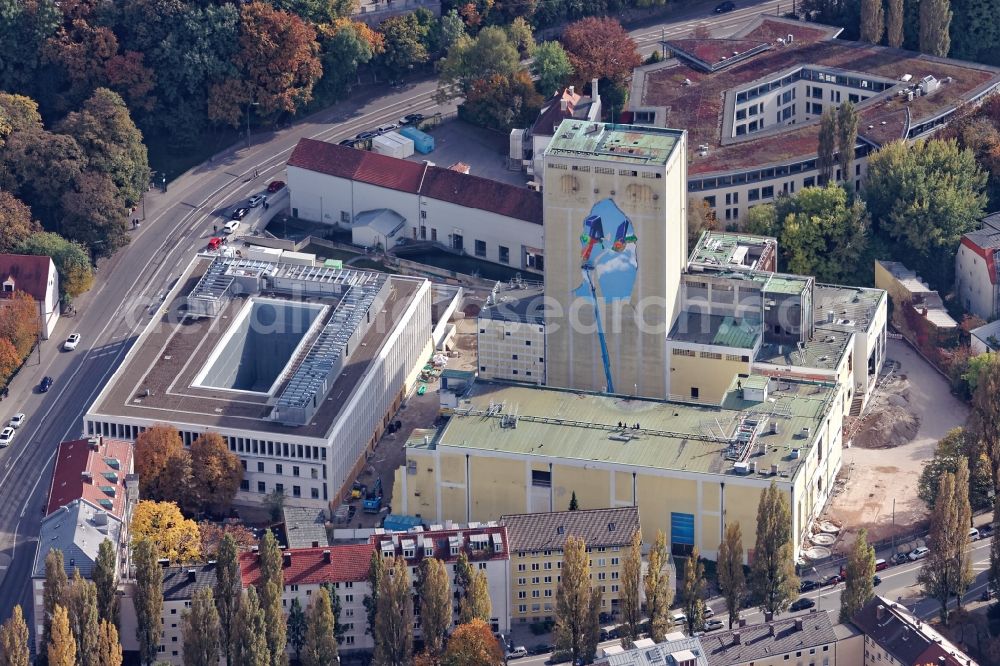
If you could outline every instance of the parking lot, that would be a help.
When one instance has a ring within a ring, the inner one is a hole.
[[[443,122],[439,125],[426,130],[435,139],[435,150],[426,156],[417,152],[407,160],[421,162],[428,160],[441,167],[449,167],[460,161],[470,167],[470,174],[519,186],[526,186],[527,179],[525,174],[519,170],[513,171],[507,169],[507,155],[509,147],[509,139],[502,134],[475,127],[461,120],[451,119]]]

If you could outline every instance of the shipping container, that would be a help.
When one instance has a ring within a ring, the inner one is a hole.
[[[435,146],[433,137],[413,127],[404,127],[398,132],[403,136],[412,140],[415,150],[422,154],[427,154],[433,151]]]

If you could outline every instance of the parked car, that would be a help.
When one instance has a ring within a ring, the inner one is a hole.
[[[508,654],[508,659],[516,659],[526,657],[528,656],[528,649],[524,646],[519,646],[511,648]]]
[[[395,123],[390,123],[385,125],[377,127],[377,132],[380,134],[393,131],[399,128],[399,124]]]
[[[685,612],[679,611],[671,616],[672,625],[676,626],[685,625],[687,620]]]
[[[371,131],[363,131],[355,136],[355,140],[359,141],[373,138],[373,137],[377,136],[377,132]]]
[[[816,603],[813,599],[806,597],[801,597],[790,605],[790,610],[797,611],[809,609],[814,607]]]
[[[222,231],[227,234],[234,234],[238,230],[240,226],[240,222],[235,219],[226,223],[223,228]]]
[[[881,577],[877,575],[873,576],[873,587],[876,587],[880,585],[882,581]]]
[[[411,113],[399,119],[399,125],[416,124],[424,120],[425,116],[423,114],[415,113]]]
[[[844,581],[844,576],[840,574],[832,574],[822,581],[822,585],[823,587],[836,585]]]
[[[275,180],[268,185],[267,192],[272,194],[279,191],[285,187],[285,181]]]
[[[714,8],[714,13],[718,14],[730,12],[736,9],[736,6],[734,2],[728,0],[721,3]]]
[[[885,559],[876,559],[875,564],[875,571],[880,571],[888,568],[889,564]]]
[[[81,337],[79,333],[72,333],[66,340],[63,344],[64,350],[69,351],[75,350],[78,345],[80,341]]]
[[[9,426],[0,430],[0,447],[6,447],[10,445],[13,439],[16,432],[14,428]]]
[[[929,548],[922,546],[915,549],[909,553],[907,557],[911,561],[917,561],[922,559],[926,557],[929,553]]]
[[[619,630],[617,626],[610,626],[608,627],[602,627],[599,632],[599,636],[601,641],[611,640],[619,637]]]
[[[261,194],[257,194],[252,196],[248,199],[248,205],[253,208],[258,207],[266,201],[266,196]]]
[[[709,632],[721,629],[725,626],[724,622],[721,619],[713,619],[706,621],[704,625],[704,631]]]
[[[802,593],[817,589],[820,586],[818,582],[813,580],[802,580],[800,583],[800,593]]]
[[[249,212],[249,208],[241,206],[236,208],[235,208],[231,216],[231,219],[237,221],[242,220]]]
[[[715,615],[715,611],[709,606],[705,605],[703,609],[703,618],[707,619],[712,617]]]
[[[345,139],[338,142],[338,145],[343,146],[349,146],[353,147],[356,141],[355,139]]]
[[[26,415],[23,413],[15,413],[11,418],[9,422],[9,426],[15,429],[19,428],[24,423],[26,419]]]
[[[538,644],[531,648],[530,653],[533,655],[541,655],[551,653],[554,647],[550,644],[542,643]]]
[[[599,622],[602,624],[610,624],[613,620],[613,614],[608,612],[599,612]]]
[[[909,561],[908,554],[904,553],[898,553],[890,559],[895,564],[901,564],[905,563]]]
[[[980,536],[980,531],[976,528],[970,528],[968,532],[968,541],[975,541],[979,540]]]
[[[53,383],[53,379],[49,376],[45,376],[41,381],[38,387],[39,392],[44,393],[48,391],[51,387]]]
[[[992,536],[993,528],[991,524],[987,524],[979,528],[980,534],[980,538],[986,538]]]

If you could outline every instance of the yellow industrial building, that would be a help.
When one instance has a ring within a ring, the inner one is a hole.
[[[758,500],[763,489],[773,482],[789,496],[796,547],[828,497],[841,464],[843,411],[837,405],[837,384],[751,375],[734,378],[720,405],[657,401],[612,395],[478,381],[443,399],[449,419],[440,430],[415,434],[406,444],[404,465],[396,471],[393,505],[402,513],[418,515],[428,522],[489,520],[501,515],[547,512],[566,509],[574,492],[581,508],[641,507],[643,541],[651,543],[660,529],[668,535],[673,553],[684,554],[697,545],[704,556],[714,560],[726,522],[739,521],[752,557]]]

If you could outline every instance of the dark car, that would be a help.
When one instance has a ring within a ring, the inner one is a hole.
[[[553,646],[549,644],[542,643],[534,646],[529,650],[530,654],[535,655],[540,655],[547,654],[553,650]]]
[[[399,119],[399,124],[402,125],[415,124],[419,123],[424,120],[425,116],[423,114],[415,113],[411,113]]]
[[[51,387],[53,383],[53,379],[49,376],[44,376],[40,383],[38,388],[40,393],[44,393],[48,391]]]
[[[822,585],[823,587],[836,585],[844,581],[844,577],[839,574],[834,574],[830,576],[823,580]]]
[[[602,624],[608,624],[613,622],[613,614],[606,612],[600,612],[599,615],[599,622]]]
[[[800,583],[800,593],[811,591],[816,589],[820,586],[818,582],[813,580],[802,580]]]
[[[899,553],[891,558],[891,561],[898,565],[899,564],[903,564],[908,562],[908,557],[906,553]]]
[[[714,12],[717,14],[726,13],[735,10],[736,6],[734,2],[728,0],[721,3],[715,7]]]
[[[285,187],[285,181],[276,180],[271,182],[268,186],[267,191],[269,193],[273,193],[277,192]]]
[[[979,528],[980,538],[984,539],[991,536],[993,532],[993,528],[991,524],[987,524]]]
[[[806,597],[802,597],[790,605],[790,610],[794,611],[798,611],[812,608],[817,604],[814,600]]]
[[[242,220],[248,213],[250,208],[244,207],[237,207],[233,212],[231,216],[231,220]]]
[[[356,135],[355,140],[364,140],[373,138],[379,134],[373,131],[365,131]]]
[[[873,578],[873,587],[876,587],[880,585],[882,581],[881,577],[877,575],[876,574]]]
[[[338,145],[343,146],[349,146],[353,147],[356,141],[355,139],[344,139],[339,142]]]

